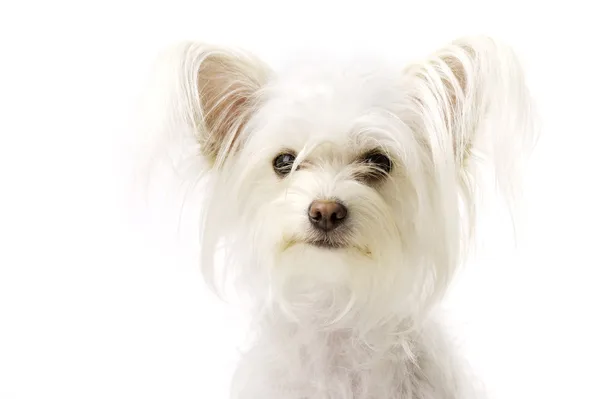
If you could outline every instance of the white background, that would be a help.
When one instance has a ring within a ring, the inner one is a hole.
[[[241,317],[206,293],[199,276],[193,234],[176,234],[175,212],[131,212],[130,179],[131,115],[158,50],[183,38],[244,46],[276,65],[296,47],[327,46],[333,50],[367,45],[383,52],[422,55],[465,33],[488,33],[513,45],[523,58],[543,121],[542,135],[527,176],[525,221],[519,251],[507,251],[505,230],[488,223],[487,247],[459,280],[451,307],[466,350],[492,391],[492,397],[509,399],[600,398],[599,256],[600,90],[597,12],[592,2],[476,1],[364,1],[232,2],[227,1],[5,1],[0,7],[0,398],[225,398],[235,356],[235,346],[243,334]]]

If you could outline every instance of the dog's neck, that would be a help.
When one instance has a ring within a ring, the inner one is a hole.
[[[415,319],[393,315],[381,320],[373,320],[367,317],[363,319],[360,313],[349,314],[333,321],[329,318],[325,319],[319,316],[319,312],[304,314],[299,318],[295,318],[284,310],[278,309],[270,309],[270,311],[262,313],[255,321],[256,331],[260,331],[261,337],[276,346],[280,341],[282,345],[299,347],[306,346],[311,346],[315,344],[331,346],[336,344],[349,344],[363,346],[373,352],[385,352],[398,345],[410,341],[420,330],[419,326]]]
[[[255,340],[244,358],[248,365],[242,368],[247,375],[240,377],[250,393],[263,397],[318,398],[332,397],[347,398],[372,398],[376,397],[403,398],[420,398],[426,396],[412,396],[411,390],[419,384],[429,392],[433,384],[444,390],[449,389],[445,385],[450,376],[430,369],[433,356],[445,363],[447,354],[438,328],[429,321],[419,325],[413,324],[412,329],[406,330],[407,320],[392,317],[365,330],[344,324],[320,326],[313,320],[290,320],[286,314],[275,311],[263,313],[258,321]],[[273,386],[274,382],[285,382],[285,392],[295,392],[287,396],[281,396],[280,385]],[[264,386],[273,389],[273,393],[265,394]],[[399,393],[391,395],[391,389],[396,389]],[[327,395],[323,392],[335,392],[335,396]]]

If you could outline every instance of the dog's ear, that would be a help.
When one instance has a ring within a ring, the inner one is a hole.
[[[429,124],[428,128],[441,134],[439,143],[449,143],[458,161],[464,159],[470,148],[470,135],[465,133],[476,128],[477,120],[476,115],[468,115],[468,103],[473,103],[477,94],[474,87],[478,65],[481,60],[481,56],[470,42],[463,40],[452,43],[423,60],[410,66],[407,71],[411,83],[410,98],[417,111],[421,114],[423,124]]]
[[[241,133],[260,101],[259,94],[260,90],[269,79],[270,71],[258,58],[246,52],[235,49],[229,49],[197,43],[189,43],[184,46],[180,76],[179,89],[185,99],[186,104],[182,105],[185,117],[193,126],[201,153],[211,166],[217,167],[240,146],[243,140]]]
[[[519,60],[511,48],[487,37],[476,36],[458,39],[420,62],[410,65],[405,71],[406,82],[405,89],[409,105],[407,121],[430,153],[434,171],[444,180],[450,178],[445,173],[456,173],[461,186],[461,197],[472,225],[477,194],[484,183],[484,175],[493,174],[494,187],[498,189],[508,203],[509,209],[513,212],[521,186],[521,169],[534,147],[538,136],[537,117]]]
[[[481,132],[483,122],[492,122],[496,125],[487,130],[497,151],[514,152],[515,148],[508,149],[507,146],[523,146],[532,135],[533,131],[531,124],[532,110],[529,95],[518,59],[511,49],[487,37],[477,36],[462,38],[439,50],[423,61],[412,65],[406,70],[411,82],[409,92],[413,106],[421,116],[421,120],[431,139],[451,147],[457,164],[462,165],[467,162],[477,144],[485,133]]]

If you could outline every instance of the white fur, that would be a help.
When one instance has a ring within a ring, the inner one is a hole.
[[[510,200],[521,159],[533,145],[532,108],[519,64],[512,52],[487,37],[461,38],[423,60],[404,66],[364,62],[338,65],[315,61],[276,73],[246,52],[195,43],[182,44],[170,57],[172,69],[163,71],[173,79],[164,98],[167,117],[159,131],[178,145],[195,178],[205,177],[202,229],[202,269],[208,283],[224,296],[230,287],[249,301],[254,318],[251,346],[243,356],[234,380],[232,397],[243,399],[417,399],[466,398],[478,396],[468,372],[445,334],[438,308],[456,271],[466,257],[475,223],[477,188],[485,169],[493,171],[500,188]],[[349,207],[349,229],[343,249],[316,248],[304,242],[312,233],[306,214],[309,203],[318,198],[339,198]],[[387,153],[395,164],[389,177],[377,184],[364,184],[353,177],[362,166],[356,163],[357,156],[375,147]],[[280,151],[290,149],[298,154],[294,171],[283,179],[272,170],[272,160]]]

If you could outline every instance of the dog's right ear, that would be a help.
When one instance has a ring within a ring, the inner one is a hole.
[[[242,131],[258,104],[260,90],[269,79],[270,69],[253,55],[239,50],[222,48],[199,43],[185,43],[182,47],[179,69],[179,83],[178,92],[186,104],[178,104],[179,112],[183,111],[185,120],[193,126],[199,146],[201,154],[212,167],[219,167],[226,160],[228,156],[236,151],[242,143]]]

